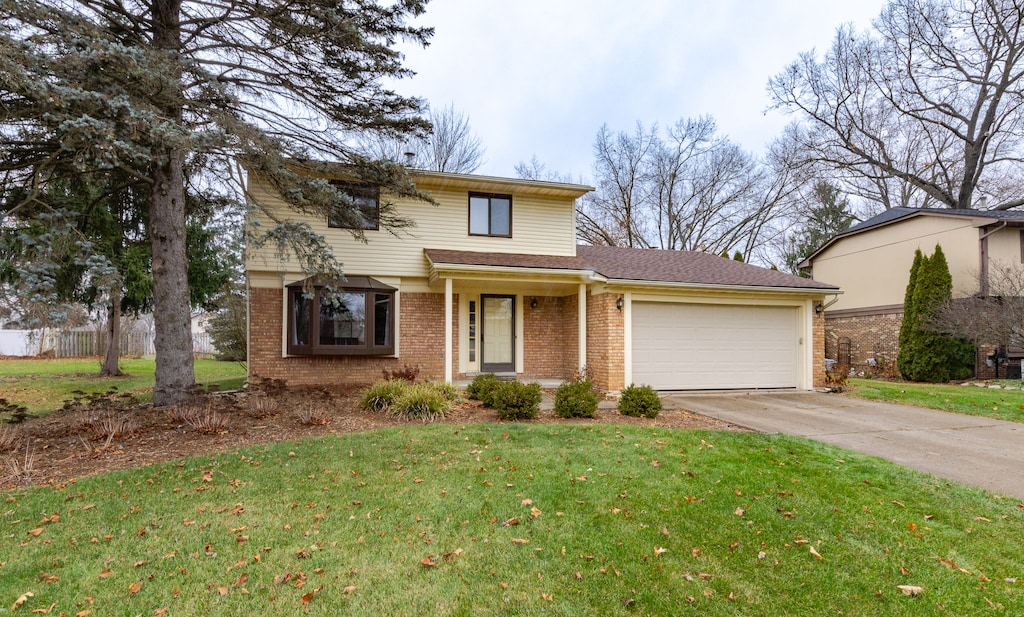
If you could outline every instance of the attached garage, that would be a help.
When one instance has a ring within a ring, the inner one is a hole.
[[[637,301],[632,303],[631,336],[632,382],[638,384],[647,384],[659,390],[794,388],[800,387],[801,360],[800,308],[792,306],[776,306]]]

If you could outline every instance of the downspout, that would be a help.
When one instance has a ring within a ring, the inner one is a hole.
[[[979,294],[982,296],[988,296],[989,289],[988,272],[988,237],[1007,226],[1007,221],[999,221],[994,227],[985,232],[985,227],[979,228]]]

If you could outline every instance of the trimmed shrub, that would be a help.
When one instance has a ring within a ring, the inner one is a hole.
[[[497,376],[491,373],[484,373],[476,376],[467,388],[467,392],[470,397],[480,401],[486,405],[493,407],[492,392],[499,384],[504,383]]]
[[[535,383],[525,384],[513,381],[500,382],[493,389],[490,395],[492,400],[491,406],[497,410],[499,419],[504,420],[518,420],[533,419],[537,417],[542,396],[541,384]]]
[[[359,404],[360,408],[370,411],[386,411],[391,408],[394,404],[406,391],[410,387],[409,382],[399,379],[392,379],[376,382],[365,391]]]
[[[569,418],[580,417],[593,418],[599,402],[599,397],[593,386],[592,382],[586,377],[579,377],[558,387],[555,394],[554,411],[557,416],[563,418]]]
[[[626,416],[656,418],[662,408],[662,403],[656,391],[649,385],[636,386],[632,384],[622,391],[618,405],[619,413]]]
[[[432,384],[419,384],[407,388],[404,393],[391,406],[389,412],[393,415],[405,419],[419,419],[425,423],[444,416],[449,408],[449,403],[441,391]]]

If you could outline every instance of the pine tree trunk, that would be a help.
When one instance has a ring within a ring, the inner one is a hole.
[[[120,323],[121,319],[120,304],[121,300],[119,290],[112,289],[110,303],[107,308],[107,314],[106,329],[107,341],[104,361],[100,372],[100,376],[119,376],[123,374],[118,367],[120,342]]]
[[[158,406],[181,404],[192,391],[194,380],[187,273],[186,236],[183,161],[186,153],[169,145],[163,152],[157,152],[158,158],[153,167],[153,185],[150,196],[150,230],[152,241],[152,262],[156,364],[154,392],[154,404]],[[152,0],[153,45],[177,55],[182,46],[180,20],[181,0]],[[183,99],[180,92],[164,92],[164,113],[174,122],[181,123]],[[175,76],[180,79],[181,71],[179,66]]]
[[[184,190],[181,153],[170,152],[166,163],[157,166],[154,175],[154,189],[151,196],[150,230],[152,237],[152,260],[156,364],[154,392],[154,404],[158,406],[180,404],[188,397],[194,384],[194,377],[187,272]]]

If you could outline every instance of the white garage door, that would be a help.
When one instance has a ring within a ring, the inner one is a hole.
[[[800,361],[799,313],[796,307],[775,307],[649,302],[633,302],[632,307],[632,353],[633,383],[646,384],[662,390],[687,389],[792,388],[798,386]]]

